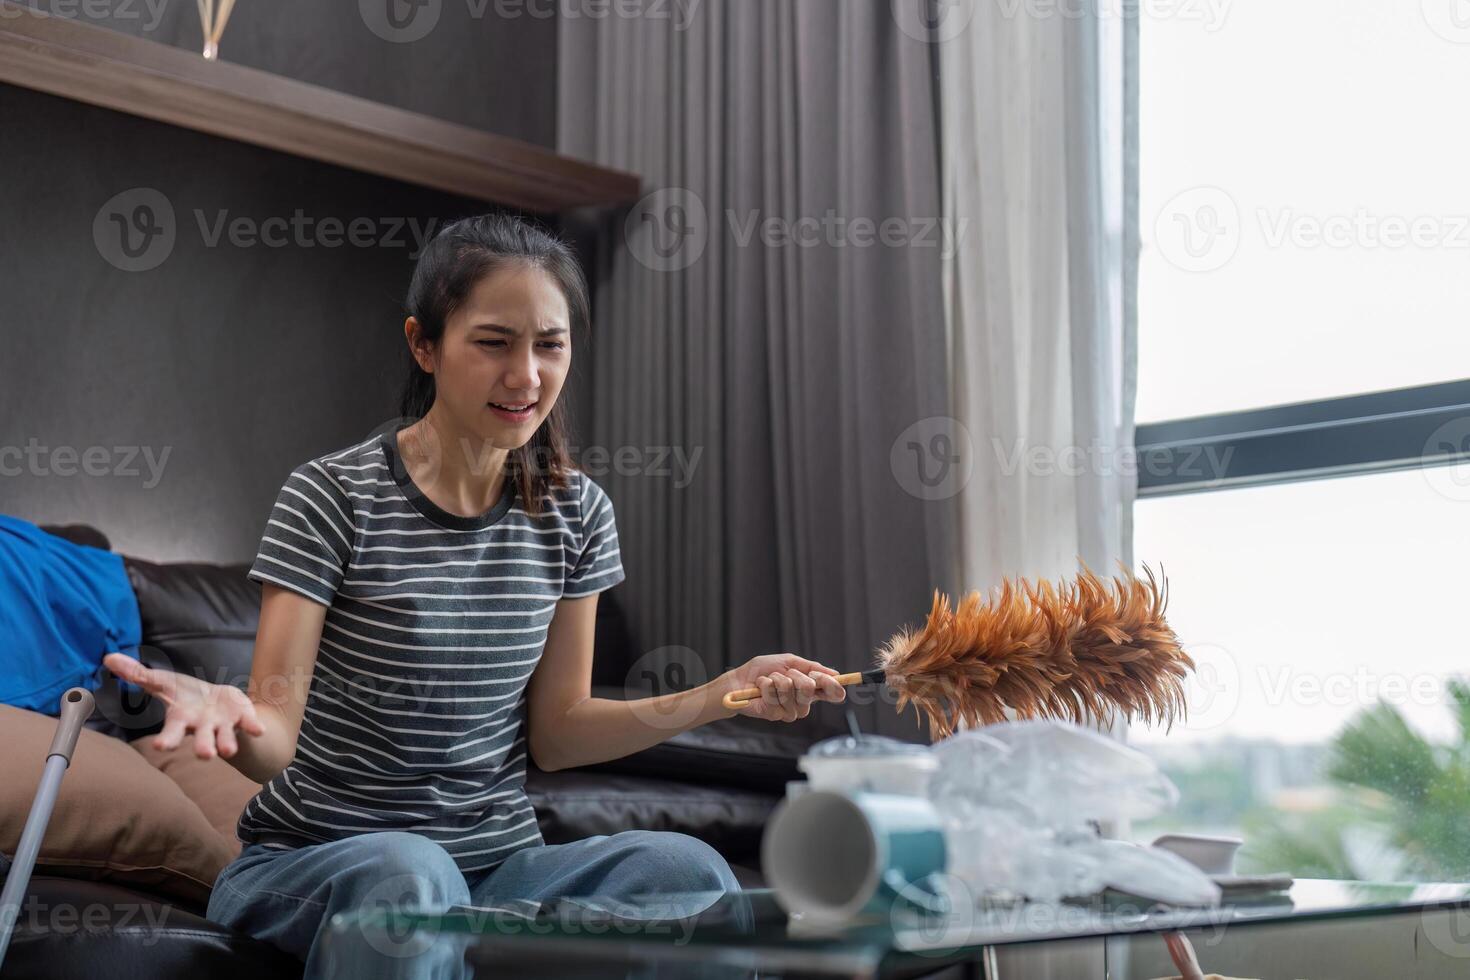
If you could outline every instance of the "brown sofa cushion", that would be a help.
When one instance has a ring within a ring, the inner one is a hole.
[[[38,872],[104,881],[149,890],[203,907],[219,871],[233,858],[231,850],[199,809],[175,783],[124,742],[84,728],[80,734],[43,839],[37,863]],[[33,800],[58,720],[11,706],[0,706],[0,786],[6,787],[0,805],[0,851],[13,856]]]
[[[193,753],[192,740],[186,739],[177,749],[166,751],[153,748],[153,735],[132,740],[131,745],[155,768],[167,775],[200,810],[210,825],[223,837],[232,857],[238,856],[242,846],[236,835],[237,821],[246,804],[260,790],[260,785],[217,756],[206,760],[200,759]]]

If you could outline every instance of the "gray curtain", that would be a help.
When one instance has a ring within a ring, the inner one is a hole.
[[[847,671],[871,667],[875,649],[896,629],[926,616],[934,588],[949,592],[958,581],[953,488],[936,491],[916,469],[953,461],[923,459],[950,412],[941,277],[934,51],[898,25],[889,4],[823,0],[690,0],[646,5],[642,16],[562,17],[559,55],[559,148],[565,153],[639,173],[649,196],[629,212],[581,216],[596,243],[594,349],[585,389],[586,444],[608,452],[611,461],[594,473],[615,503],[628,582],[622,593],[646,667],[683,660],[713,674],[761,653],[792,651]],[[890,693],[873,688],[849,693],[864,730],[927,741],[913,710],[899,718]],[[800,732],[824,735],[843,723],[841,711],[820,705]],[[676,467],[657,465],[667,446],[694,462],[685,486]],[[801,243],[780,239],[789,227]]]

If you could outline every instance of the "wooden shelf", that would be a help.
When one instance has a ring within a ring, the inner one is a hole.
[[[70,19],[42,14],[15,0],[0,0],[0,81],[219,136],[481,200],[537,212],[551,212],[583,205],[613,204],[638,198],[639,177],[562,156],[544,148],[236,64],[206,60],[197,53]]]

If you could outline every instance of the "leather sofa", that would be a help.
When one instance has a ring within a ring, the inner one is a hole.
[[[762,828],[791,779],[799,778],[795,762],[814,737],[738,716],[701,727],[629,757],[589,767],[546,773],[532,766],[526,783],[546,842],[557,843],[634,828],[681,831],[699,837],[720,850],[746,887],[759,887],[758,852]],[[167,980],[207,976],[214,980],[300,977],[301,963],[272,947],[205,920],[202,908],[111,884],[37,874],[26,897],[42,908],[86,908],[94,912],[82,923],[21,915],[6,961],[3,979]],[[248,679],[259,606],[259,587],[244,576],[248,565],[149,562],[124,556],[125,566],[139,604],[143,626],[142,659],[148,663],[243,687]],[[620,698],[633,647],[613,589],[601,596],[597,618],[594,695]],[[125,698],[114,681],[105,680],[96,693],[99,706],[88,727],[131,740],[159,729],[163,708]],[[76,542],[111,550],[103,533],[82,524],[46,528]]]

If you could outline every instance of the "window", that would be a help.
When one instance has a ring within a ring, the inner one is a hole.
[[[1168,829],[1241,834],[1240,869],[1346,879],[1470,880],[1470,832],[1458,817],[1470,804],[1470,671],[1470,644],[1459,627],[1470,589],[1470,188],[1470,128],[1455,125],[1457,92],[1470,91],[1470,18],[1455,17],[1457,0],[1238,0],[1224,4],[1145,6],[1139,21],[1139,500],[1135,508],[1135,557],[1169,574],[1171,622],[1201,666],[1191,687],[1191,719],[1168,733],[1135,727],[1129,738],[1159,759],[1182,790],[1180,808],[1133,832],[1142,841]]]
[[[1459,125],[1461,96],[1470,89],[1470,22],[1451,18],[1458,0],[1239,0],[1221,4],[1145,4],[1139,27],[1140,274],[1138,419],[1151,422],[1470,377],[1470,126]]]

